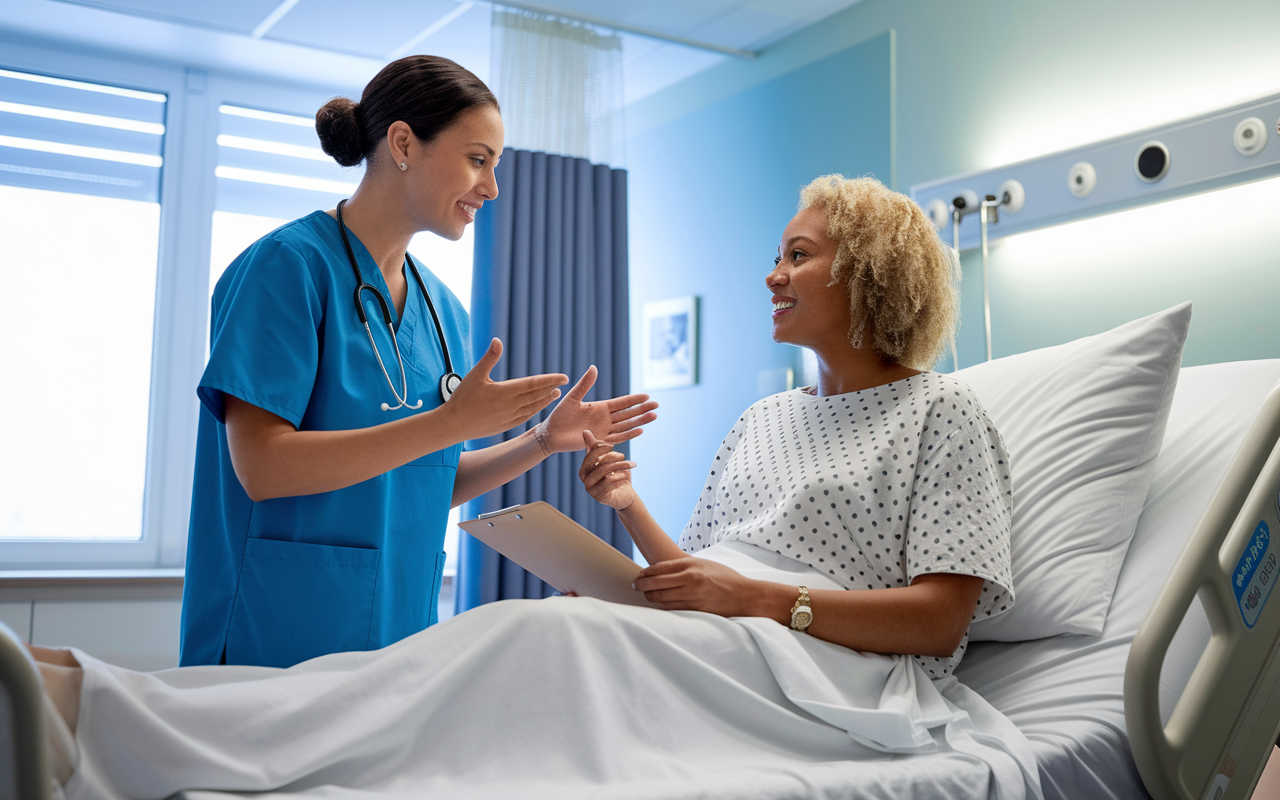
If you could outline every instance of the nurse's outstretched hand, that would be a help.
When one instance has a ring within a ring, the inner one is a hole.
[[[588,368],[582,377],[550,414],[543,424],[546,442],[553,453],[575,451],[584,449],[584,431],[589,431],[597,439],[610,444],[616,444],[638,437],[643,431],[643,426],[655,420],[658,403],[645,394],[633,394],[602,401],[584,402],[584,398],[597,379],[597,368],[593,365]]]
[[[565,374],[543,374],[501,381],[493,381],[490,374],[502,355],[504,345],[495,337],[485,353],[466,375],[445,407],[456,421],[461,439],[477,439],[499,434],[525,422],[560,396],[561,392],[557,387],[569,382]]]

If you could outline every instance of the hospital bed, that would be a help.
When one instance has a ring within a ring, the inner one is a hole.
[[[1008,717],[1030,741],[1037,758],[1044,795],[1049,798],[1219,798],[1248,797],[1280,727],[1280,693],[1271,698],[1276,632],[1280,627],[1280,604],[1262,604],[1252,629],[1244,623],[1229,584],[1241,552],[1251,543],[1257,522],[1251,505],[1267,508],[1275,527],[1280,452],[1275,447],[1280,424],[1280,359],[1204,366],[1182,370],[1150,491],[1121,572],[1102,635],[1067,635],[1025,642],[972,643],[956,675]],[[11,630],[0,627],[0,800],[42,800],[51,796],[45,761],[42,707],[36,668]],[[1231,525],[1242,505],[1249,507],[1246,522]]]

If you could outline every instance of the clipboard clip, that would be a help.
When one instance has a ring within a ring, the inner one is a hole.
[[[490,512],[483,513],[478,516],[476,520],[482,520],[506,514],[517,510],[521,508],[521,503],[513,506]]]

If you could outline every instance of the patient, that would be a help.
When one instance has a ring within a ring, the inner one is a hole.
[[[957,301],[952,256],[915,203],[870,178],[824,176],[802,190],[799,213],[789,222],[765,285],[772,293],[773,340],[809,348],[818,357],[818,384],[765,398],[746,410],[721,444],[692,517],[676,545],[658,526],[630,484],[631,461],[590,435],[580,476],[594,498],[613,507],[650,565],[635,586],[664,608],[769,618],[787,626],[800,596],[797,583],[806,583],[812,620],[807,633],[856,650],[914,655],[930,677],[948,676],[964,652],[970,619],[997,615],[1013,604],[1010,564],[1011,493],[1008,458],[1002,441],[969,386],[947,376],[928,372],[953,334]],[[787,582],[752,580],[742,574],[779,561],[795,570],[807,566],[812,574]]]
[[[970,619],[1001,613],[1013,603],[1009,561],[1010,491],[1005,447],[972,392],[957,380],[928,371],[953,332],[957,302],[953,259],[916,205],[873,180],[826,176],[805,188],[768,277],[775,340],[811,348],[819,359],[817,385],[768,397],[749,407],[725,438],[678,546],[655,523],[630,483],[631,461],[592,438],[579,474],[592,497],[615,508],[649,563],[635,587],[667,611],[580,598],[505,601],[476,608],[379,651],[330,654],[289,668],[195,667],[148,674],[112,667],[82,653],[31,648],[44,677],[56,777],[69,798],[164,798],[182,791],[376,792],[449,797],[682,797],[907,796],[925,786],[937,796],[1022,797],[1040,794],[1034,756],[1014,725],[949,675],[964,651]],[[930,753],[924,762],[901,759],[908,753]]]

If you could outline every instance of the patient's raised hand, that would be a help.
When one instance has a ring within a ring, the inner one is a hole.
[[[620,511],[630,507],[637,497],[630,479],[630,471],[637,465],[615,449],[612,444],[597,439],[590,430],[583,430],[583,436],[586,452],[578,474],[589,494],[597,501]]]

